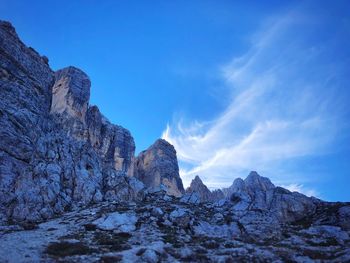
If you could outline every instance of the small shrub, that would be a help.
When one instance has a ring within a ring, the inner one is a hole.
[[[90,254],[94,252],[92,249],[80,242],[76,243],[62,242],[58,243],[54,242],[55,243],[50,243],[48,247],[46,248],[45,252],[50,255],[56,257],[63,257],[77,255],[83,255]]]

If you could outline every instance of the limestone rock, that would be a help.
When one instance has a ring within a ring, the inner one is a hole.
[[[159,139],[151,146],[146,150],[140,153],[136,159],[135,166],[135,176],[140,180],[148,187],[156,187],[162,184],[167,187],[167,193],[174,196],[181,196],[184,192],[182,181],[179,175],[179,170],[177,161],[176,152],[173,146],[163,139]]]

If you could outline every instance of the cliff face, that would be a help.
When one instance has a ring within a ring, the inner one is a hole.
[[[147,187],[156,187],[160,185],[164,185],[167,189],[167,193],[174,196],[181,196],[184,192],[182,181],[179,175],[179,169],[175,150],[173,146],[163,139],[159,139],[151,146],[146,150],[140,153],[136,159],[135,166],[135,177],[142,181]]]
[[[26,47],[20,40],[11,24],[0,21],[0,83],[1,87],[0,114],[0,217],[3,221],[8,219],[34,221],[51,217],[75,206],[85,205],[103,200],[134,199],[141,188],[136,179],[127,177],[133,174],[134,154],[135,147],[133,138],[127,130],[111,123],[101,114],[96,106],[89,107],[90,81],[87,75],[77,68],[71,67],[53,72],[48,65],[47,58],[41,56],[31,48]]]

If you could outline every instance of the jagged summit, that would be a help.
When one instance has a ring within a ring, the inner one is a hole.
[[[199,176],[200,175],[196,175],[194,179],[192,180],[189,188],[192,187],[194,187],[198,185],[199,186],[204,186],[206,187],[203,182]]]
[[[203,184],[203,182],[199,176],[197,174],[193,180],[192,180],[191,184],[197,184],[195,183],[202,184]]]
[[[192,181],[190,185],[186,190],[186,193],[196,193],[200,196],[199,197],[200,202],[213,202],[221,199],[225,197],[224,196],[220,189],[213,192],[211,192],[203,182],[197,174],[194,179]]]
[[[256,171],[252,171],[252,173],[251,171],[245,180],[244,180],[246,187],[253,188],[257,188],[261,189],[265,191],[275,188],[274,184],[272,184],[269,178],[263,177],[259,175]]]

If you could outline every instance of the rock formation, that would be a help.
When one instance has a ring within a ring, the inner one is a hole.
[[[148,187],[156,187],[160,185],[164,185],[167,189],[167,193],[171,195],[177,196],[181,196],[184,192],[182,181],[179,175],[179,169],[175,150],[173,146],[163,139],[159,139],[151,146],[146,150],[140,153],[136,159],[135,166],[135,176],[141,181]]]
[[[206,187],[198,175],[192,180],[192,181],[189,187],[186,189],[186,193],[192,193],[194,192],[198,194],[201,202],[214,202],[224,198],[224,196],[223,192],[219,189],[212,192]]]
[[[134,153],[135,147],[132,136],[126,129],[112,124],[101,114],[96,106],[89,107],[90,81],[87,75],[77,68],[70,67],[54,72],[49,68],[46,58],[39,55],[34,49],[26,47],[20,40],[11,24],[0,21],[0,81],[1,89],[0,112],[0,221],[11,219],[17,221],[36,221],[52,217],[76,206],[85,205],[111,199],[133,199],[142,188],[135,178],[126,177],[133,174]]]

